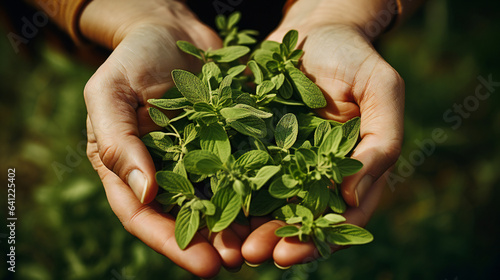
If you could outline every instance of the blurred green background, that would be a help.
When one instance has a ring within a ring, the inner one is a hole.
[[[500,195],[500,154],[498,142],[500,135],[499,86],[492,87],[490,96],[482,101],[474,97],[481,78],[500,82],[500,37],[499,2],[482,0],[472,3],[465,1],[429,0],[414,17],[402,26],[382,37],[376,47],[406,81],[405,139],[399,167],[395,169],[391,186],[386,189],[378,211],[367,227],[375,236],[374,243],[338,252],[327,260],[294,267],[286,271],[279,270],[271,263],[252,269],[245,266],[236,275],[222,270],[218,279],[498,279],[500,260]],[[0,146],[2,178],[6,178],[8,167],[16,167],[17,244],[17,279],[197,279],[149,248],[125,231],[110,209],[100,182],[85,156],[86,137],[84,133],[86,113],[82,92],[85,84],[96,68],[59,52],[39,39],[34,55],[16,54],[7,38],[8,27],[0,26],[0,109],[1,123]],[[454,106],[465,103],[465,118],[452,112],[447,120],[443,115]],[[7,230],[3,225],[0,231],[1,260],[5,259]],[[435,129],[442,129],[447,137],[443,143],[429,142]],[[3,179],[1,206],[2,218],[6,213],[6,179]],[[435,150],[427,154],[418,146],[418,141],[436,144]],[[2,260],[1,280],[9,277]],[[483,86],[481,93],[488,93]]]

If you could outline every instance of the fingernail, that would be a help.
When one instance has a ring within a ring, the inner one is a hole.
[[[274,261],[275,266],[280,269],[282,270],[286,270],[290,268],[292,266],[284,267],[279,265],[275,262]]]
[[[235,273],[240,271],[241,270],[241,266],[233,268],[226,268],[227,271],[231,273]]]
[[[373,179],[372,176],[368,175],[365,175],[360,181],[357,186],[355,190],[356,203],[356,207],[359,207],[360,202],[363,198],[365,194],[372,184],[373,183]]]
[[[129,174],[127,178],[128,185],[130,186],[136,196],[140,201],[142,203],[144,203],[146,192],[147,180],[143,173],[137,169],[133,169]]]
[[[250,267],[257,267],[261,265],[262,264],[254,264],[249,262],[245,260],[245,263]]]

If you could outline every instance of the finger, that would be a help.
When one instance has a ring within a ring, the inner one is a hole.
[[[233,231],[240,239],[241,240],[245,240],[248,236],[250,233],[250,226],[248,225],[243,225],[236,223],[232,223],[230,226],[230,227]]]
[[[165,256],[181,267],[202,278],[209,278],[214,276],[218,273],[221,263],[219,255],[215,249],[201,235],[197,233],[190,244],[185,250],[181,250],[178,246],[174,236],[175,222],[174,218],[168,214],[161,214],[153,209],[150,205],[141,204],[137,199],[133,192],[118,176],[106,168],[102,163],[97,152],[97,146],[95,142],[89,142],[88,147],[89,158],[96,169],[103,183],[109,203],[112,209],[124,226],[126,230],[141,240],[147,245],[159,253]],[[90,132],[89,140],[93,139]]]
[[[275,231],[286,224],[282,221],[276,220],[272,220],[262,225],[254,230],[247,238],[241,247],[241,251],[244,258],[248,263],[253,264],[260,264],[266,261],[272,257],[274,248],[281,238],[275,235]]]
[[[90,125],[94,132],[100,158],[104,165],[111,170],[130,186],[140,202],[145,203],[153,200],[158,187],[155,181],[155,170],[154,164],[145,146],[139,138],[138,121],[136,109],[143,104],[140,99],[121,78],[119,74],[109,77],[109,73],[116,73],[116,67],[110,70],[105,62],[85,87],[85,99],[89,115]]]
[[[313,242],[312,241],[302,242],[296,237],[292,237],[290,238],[284,238],[279,241],[276,246],[273,253],[273,258],[276,264],[282,267],[288,267],[296,264],[307,263],[319,257],[319,254]],[[367,194],[364,198],[359,207],[349,207],[343,215],[346,219],[346,223],[348,223],[363,227],[367,224],[371,216],[376,208],[385,185],[385,176],[383,176],[368,190]],[[331,245],[332,253],[346,247],[345,246]]]
[[[359,105],[361,114],[361,124],[360,131],[361,141],[355,149],[352,156],[363,163],[363,168],[357,173],[346,178],[342,184],[342,194],[347,203],[352,206],[358,206],[371,185],[396,162],[400,152],[403,136],[404,90],[404,82],[396,72],[386,62],[376,64],[372,71],[375,73],[369,80],[357,82],[364,85],[362,90],[354,89],[354,94],[356,101]]]
[[[240,268],[243,263],[243,258],[241,252],[241,247],[242,241],[238,236],[232,229],[228,228],[219,232],[209,234],[209,230],[205,226],[205,228],[201,230],[202,235],[207,236],[209,240],[217,251],[219,253],[222,264],[226,269],[232,270]]]

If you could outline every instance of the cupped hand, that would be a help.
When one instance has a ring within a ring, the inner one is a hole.
[[[403,133],[404,89],[404,82],[398,74],[378,53],[358,26],[346,24],[327,24],[319,26],[295,25],[286,20],[268,39],[280,42],[286,32],[290,29],[297,29],[299,33],[299,45],[304,51],[300,67],[323,91],[328,103],[327,107],[317,112],[324,117],[342,122],[357,116],[361,116],[361,125],[360,132],[361,140],[351,155],[363,163],[363,168],[356,174],[345,178],[341,187],[343,196],[349,207],[344,215],[349,223],[361,226],[365,226],[376,207],[385,183],[384,175],[399,157]],[[270,221],[256,229],[249,235],[242,247],[242,255],[249,263],[260,263],[272,258],[277,265],[284,267],[313,260],[319,256],[312,242],[302,243],[296,238],[279,238],[274,235],[275,230],[285,224],[281,221]]]
[[[113,52],[87,83],[84,94],[88,112],[87,128],[88,132],[88,157],[101,178],[111,207],[126,229],[156,251],[164,255],[180,266],[200,277],[208,278],[216,275],[222,265],[228,268],[238,268],[243,262],[240,249],[245,229],[234,230],[230,229],[212,235],[208,238],[206,232],[197,233],[192,242],[184,251],[179,248],[174,237],[175,218],[168,214],[163,213],[153,201],[158,189],[155,179],[155,165],[140,137],[148,132],[161,129],[150,120],[147,110],[147,100],[151,98],[160,98],[173,84],[170,73],[174,69],[178,68],[195,71],[201,66],[198,61],[179,51],[176,45],[177,40],[190,41],[202,49],[217,48],[221,45],[221,41],[213,31],[193,18],[190,22],[182,21],[183,26],[189,26],[189,30],[177,26],[174,19],[167,20],[163,23],[155,21],[138,24],[112,37]]]

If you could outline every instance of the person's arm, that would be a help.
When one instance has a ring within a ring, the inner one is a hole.
[[[178,50],[176,40],[190,41],[202,49],[221,47],[221,42],[215,32],[200,22],[181,1],[167,0],[95,0],[91,1],[73,0],[39,1],[57,10],[52,16],[57,24],[78,40],[83,40],[90,44],[99,44],[112,50],[111,54],[90,79],[85,87],[84,92],[88,114],[87,125],[88,138],[87,155],[102,180],[110,206],[127,230],[156,251],[166,256],[180,266],[201,277],[208,278],[215,276],[222,265],[228,268],[238,268],[243,262],[240,249],[242,241],[238,232],[230,229],[209,236],[203,232],[197,233],[192,242],[184,251],[179,248],[174,237],[175,218],[167,213],[163,213],[158,205],[153,201],[158,189],[155,178],[155,168],[152,158],[140,138],[148,132],[161,129],[152,122],[147,111],[147,99],[160,98],[173,84],[170,74],[172,70],[178,68],[195,71],[200,67],[199,62]]]
[[[358,173],[345,178],[341,186],[342,194],[349,207],[344,215],[349,223],[365,226],[376,207],[385,183],[384,175],[399,157],[403,136],[404,82],[397,72],[379,55],[370,42],[385,31],[400,11],[404,13],[405,8],[396,9],[396,0],[299,0],[286,7],[287,11],[281,24],[267,39],[280,41],[289,29],[296,29],[299,33],[299,46],[305,51],[301,61],[301,68],[323,91],[328,103],[327,107],[318,111],[323,116],[337,121],[344,122],[356,116],[361,116],[360,141],[351,156],[362,162],[364,166]],[[281,221],[271,221],[259,227],[250,234],[242,246],[242,254],[249,263],[260,263],[272,257],[276,264],[283,267],[312,260],[318,255],[312,242],[302,243],[296,238],[277,238],[274,234],[275,230],[285,224]]]

